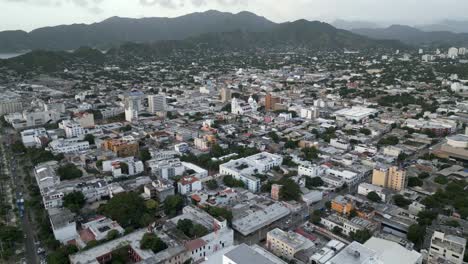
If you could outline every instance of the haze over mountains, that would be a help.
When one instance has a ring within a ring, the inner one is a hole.
[[[468,45],[468,33],[455,33],[448,31],[441,31],[429,32],[407,26],[394,25],[387,28],[381,28],[379,24],[362,21],[352,21],[338,20],[333,23],[334,27],[328,24],[315,21],[300,20],[293,22],[275,23],[265,18],[249,12],[242,12],[235,14],[211,10],[203,13],[194,13],[174,18],[157,17],[136,19],[130,18],[112,17],[101,22],[90,24],[78,24],[39,28],[30,32],[20,31],[6,31],[0,32],[0,52],[14,52],[41,49],[50,50],[74,50],[80,47],[85,46],[101,49],[107,49],[119,46],[126,42],[141,43],[152,43],[160,41],[186,40],[193,44],[197,42],[209,42],[211,46],[222,45],[239,48],[270,47],[282,45],[297,46],[311,48],[346,48],[351,49],[377,47],[394,47],[402,45],[395,41],[380,41],[384,40],[396,40],[412,45],[428,44],[455,45]],[[443,23],[425,26],[426,30],[450,28],[457,32],[462,30],[464,24],[468,26],[468,22],[452,21],[447,21]]]

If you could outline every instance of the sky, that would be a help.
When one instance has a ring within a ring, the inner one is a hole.
[[[467,20],[468,0],[462,0],[0,0],[0,30],[24,30],[29,31],[39,27],[78,23],[92,23],[101,21],[112,16],[139,18],[144,17],[173,17],[195,12],[200,12],[212,9],[229,12],[250,11],[276,22],[293,21],[299,19],[318,20],[331,22],[337,19],[369,21],[387,24],[391,23],[408,24],[412,25],[430,23],[444,19],[450,19]]]

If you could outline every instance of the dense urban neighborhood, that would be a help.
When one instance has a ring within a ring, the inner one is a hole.
[[[167,55],[158,57],[154,51],[149,57],[135,51],[143,47],[135,45],[132,52],[119,56],[116,50],[111,59],[90,48],[76,50],[72,58],[48,52],[32,52],[0,64],[0,106],[1,124],[0,169],[0,263],[96,264],[113,263],[162,263],[166,264],[217,263],[382,264],[462,264],[467,262],[468,215],[468,50],[463,47],[389,47],[346,49],[292,49],[225,50],[211,49],[201,52],[171,48]]]

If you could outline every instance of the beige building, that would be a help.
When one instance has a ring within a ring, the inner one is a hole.
[[[17,112],[21,112],[23,109],[22,103],[18,100],[14,99],[10,100],[1,100],[0,103],[0,115],[3,115]]]
[[[94,116],[92,113],[84,112],[79,112],[81,113],[76,113],[75,116],[74,120],[80,124],[82,128],[93,128],[95,125]]]
[[[395,166],[388,168],[382,167],[378,167],[373,170],[372,184],[397,191],[400,191],[406,188],[408,180],[406,176],[406,171]]]
[[[441,263],[462,264],[464,256],[466,243],[466,239],[457,236],[449,235],[441,232],[435,231],[432,236],[431,241],[431,245],[429,249],[429,254],[428,263],[432,264]]]
[[[223,103],[231,101],[232,97],[232,94],[230,89],[228,88],[222,88],[221,93],[221,100]]]
[[[269,251],[273,252],[277,256],[285,258],[289,260],[294,258],[294,256],[298,251],[309,248],[313,246],[312,242],[306,238],[296,233],[292,232],[286,232],[278,228],[276,228],[267,233],[267,240],[266,244]]]

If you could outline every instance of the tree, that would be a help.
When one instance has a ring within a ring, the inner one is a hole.
[[[194,223],[189,219],[182,219],[177,222],[177,228],[181,231],[187,236],[192,239],[202,237],[209,233],[209,231],[203,226],[199,224],[195,223]]]
[[[322,213],[322,211],[320,210],[314,210],[314,211],[310,219],[310,223],[311,222],[316,225],[319,224],[320,224]]]
[[[365,135],[370,135],[371,134],[371,130],[370,130],[367,128],[362,128],[358,131],[361,133]]]
[[[400,207],[407,207],[410,203],[411,205],[411,201],[405,198],[403,195],[398,194],[393,196],[393,200],[395,204],[396,205]]]
[[[95,136],[92,134],[86,134],[85,138],[84,136],[84,141],[89,141],[87,142],[91,145],[94,145],[95,143]]]
[[[152,233],[145,233],[142,238],[140,242],[140,248],[145,250],[149,249],[153,251],[155,253],[157,253],[164,250],[168,247],[158,236]]]
[[[136,227],[140,227],[140,221],[146,211],[145,203],[138,193],[134,192],[129,192],[125,193],[119,193],[109,200],[107,204],[103,205],[99,208],[99,212],[108,217],[116,221],[125,228],[131,226]]]
[[[83,172],[74,165],[70,163],[67,164],[58,168],[57,172],[60,177],[61,180],[70,180],[82,177],[83,173]]]
[[[15,141],[11,146],[11,148],[13,152],[18,154],[23,153],[25,153],[27,150],[23,143],[20,141]]]
[[[205,206],[203,209],[209,214],[214,217],[218,219],[224,219],[228,221],[228,223],[231,223],[233,216],[232,211],[231,211],[228,209],[222,207],[210,206]]]
[[[280,140],[280,138],[276,132],[273,131],[268,133],[268,137],[269,137],[276,143],[278,143]]]
[[[289,140],[285,143],[284,147],[287,149],[296,149],[298,145],[298,142],[297,141]]]
[[[116,230],[112,230],[108,232],[106,238],[108,241],[118,238],[120,235],[120,233]]]
[[[381,202],[382,200],[380,196],[374,191],[372,191],[367,194],[367,198],[371,201],[376,202]]]
[[[363,229],[365,230],[358,230],[355,232],[351,232],[350,234],[350,238],[354,241],[356,241],[362,244],[364,244],[367,240],[371,238],[372,236],[371,232],[367,229]]]
[[[145,204],[146,208],[151,211],[152,211],[158,208],[159,207],[159,203],[155,200],[154,199],[150,199],[145,202]]]
[[[380,139],[377,144],[379,146],[398,145],[399,141],[398,137],[394,136],[388,136],[388,137]]]
[[[417,176],[421,179],[425,179],[430,177],[430,174],[426,172],[423,172],[421,173]]]
[[[435,182],[439,184],[444,185],[448,183],[449,182],[447,178],[444,176],[440,175],[438,176],[434,179],[434,183]]]
[[[280,190],[279,195],[282,200],[289,201],[295,200],[298,201],[301,197],[302,192],[301,191],[299,185],[291,179],[286,179],[281,181],[282,188]]]
[[[50,253],[47,257],[47,263],[52,264],[65,264],[69,263],[69,261],[68,256],[77,252],[78,252],[78,248],[74,245],[66,245],[68,246],[63,246],[51,252]]]
[[[218,184],[216,180],[213,179],[206,182],[207,189],[208,188],[210,190],[214,190],[218,188]]]
[[[322,186],[324,185],[324,181],[319,177],[306,177],[306,188],[311,189]]]
[[[164,201],[164,210],[166,214],[170,216],[174,216],[176,215],[178,211],[182,210],[184,203],[182,196],[178,195],[173,195],[166,197],[166,199]]]
[[[342,233],[342,228],[338,227],[339,226],[334,226],[332,230],[333,233],[339,235]]]
[[[66,194],[63,198],[63,206],[69,209],[74,212],[78,212],[84,205],[86,202],[85,197],[81,191],[76,191],[78,192],[74,192]]]
[[[423,185],[423,181],[418,177],[410,177],[408,180],[408,187],[424,186]]]
[[[307,148],[303,148],[302,151],[303,155],[306,160],[311,161],[316,159],[320,156],[318,156],[319,152],[318,152],[317,148],[313,147],[309,147]]]
[[[141,150],[140,151],[140,160],[144,162],[149,161],[147,160],[151,160],[151,155],[148,149],[143,149]]]
[[[129,168],[128,164],[124,162],[120,162],[120,167],[122,174],[128,175],[129,173]]]
[[[245,183],[243,181],[235,179],[231,175],[227,175],[223,177],[223,183],[227,186],[232,188],[236,187],[245,188]]]
[[[415,244],[419,244],[424,240],[426,229],[425,227],[417,224],[412,224],[408,229],[407,238],[412,242]]]

